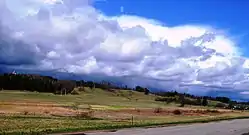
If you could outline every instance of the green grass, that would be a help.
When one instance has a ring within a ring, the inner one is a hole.
[[[144,95],[144,93],[142,93],[134,91],[122,90],[118,90],[115,92],[110,92],[102,90],[97,88],[92,90],[89,88],[85,88],[85,91],[81,92],[80,95],[55,95],[51,93],[46,93],[26,92],[16,91],[0,91],[0,102],[7,101],[15,101],[44,102],[48,102],[57,104],[70,105],[77,103],[84,105],[90,104],[91,105],[101,105],[110,106],[110,109],[117,108],[125,108],[130,107],[134,108],[138,107],[143,108],[147,108],[164,107],[165,105],[170,106],[176,106],[176,104],[174,103],[167,104],[162,102],[158,102],[154,101],[156,97],[155,95]],[[212,107],[219,103],[218,101],[209,101],[209,105],[208,107]]]
[[[110,109],[133,108],[152,108],[169,106],[178,106],[178,104],[172,103],[168,104],[161,102],[159,102],[155,101],[156,96],[154,95],[144,95],[144,93],[137,92],[135,91],[119,90],[115,92],[110,92],[102,90],[97,88],[92,90],[89,88],[85,88],[85,91],[81,92],[80,95],[55,95],[51,93],[38,93],[34,92],[6,91],[0,91],[0,104],[1,106],[1,102],[9,102],[13,101],[26,102],[32,102],[51,103],[69,106],[71,106],[75,104],[79,104],[79,106],[83,108],[87,106],[88,105],[95,105],[100,107],[96,107],[96,109],[101,109],[101,107],[100,106],[104,107],[102,109]],[[216,104],[217,102],[212,101],[208,107],[201,107],[204,108],[210,108]],[[200,106],[196,107],[200,109]],[[195,107],[193,106],[188,106],[191,107]]]
[[[146,108],[156,107],[161,106],[161,107],[166,105],[163,103],[154,101],[154,100],[156,96],[152,95],[147,96],[142,93],[132,91],[132,93],[130,97],[129,94],[131,92],[123,90],[114,93],[112,92],[104,91],[100,89],[89,90],[89,88],[86,88],[86,91],[81,93],[80,95],[56,95],[49,93],[24,92],[14,91],[0,91],[0,104],[1,102],[18,101],[39,102],[46,102],[58,104],[68,105],[72,105],[76,103],[78,103],[81,105],[97,105],[110,106],[108,107],[112,109],[115,108],[129,108],[127,107],[133,108],[137,107]]]
[[[227,116],[224,116],[220,117],[202,117],[204,118],[188,117],[189,118],[183,117],[175,118],[173,119],[169,117],[164,119],[165,120],[160,119],[156,120],[134,120],[133,125],[131,121],[132,120],[122,121],[97,120],[82,120],[71,118],[60,118],[54,119],[40,118],[34,119],[36,118],[8,117],[4,118],[0,118],[1,125],[0,126],[0,133],[3,134],[14,134],[12,135],[19,134],[44,134],[53,133],[72,132],[83,131],[96,130],[115,129],[124,128],[141,127],[152,126],[167,125],[184,124],[195,123],[199,123],[224,120],[235,119],[249,118],[248,116],[239,116],[235,117]]]

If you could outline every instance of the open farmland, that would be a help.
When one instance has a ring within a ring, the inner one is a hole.
[[[172,103],[168,104],[155,101],[156,95],[146,95],[142,93],[133,91],[123,90],[107,91],[100,89],[94,89],[86,88],[78,94],[80,95],[56,95],[49,93],[26,92],[14,91],[0,91],[0,122],[2,123],[0,126],[0,132],[3,133],[14,134],[23,132],[28,134],[35,133],[43,133],[62,132],[79,131],[101,129],[106,129],[121,128],[139,126],[145,126],[165,124],[174,124],[190,122],[203,122],[211,120],[217,120],[229,118],[240,118],[249,116],[249,113],[245,112],[220,109],[216,109],[213,107],[202,107],[192,106],[178,107],[180,104]]]

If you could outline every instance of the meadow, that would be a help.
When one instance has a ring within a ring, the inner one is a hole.
[[[62,132],[67,132],[112,129],[135,127],[182,124],[187,123],[204,122],[227,119],[241,118],[245,118],[249,117],[249,112],[214,108],[212,105],[217,103],[215,102],[210,102],[210,106],[205,107],[184,105],[186,107],[179,107],[179,104],[173,103],[167,104],[167,103],[155,101],[156,95],[151,94],[147,95],[140,92],[125,90],[108,91],[96,88],[96,89],[85,88],[77,95],[70,94],[64,95],[57,95],[50,93],[44,93],[21,91],[0,91],[0,134],[44,134]]]

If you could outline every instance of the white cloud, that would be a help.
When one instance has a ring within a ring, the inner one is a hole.
[[[249,85],[248,76],[249,76],[248,63],[248,59],[242,57],[239,49],[234,41],[228,36],[219,30],[215,29],[210,26],[198,25],[186,25],[170,27],[158,21],[141,17],[127,15],[111,17],[103,15],[93,7],[89,5],[90,1],[78,0],[71,1],[69,0],[60,1],[56,0],[24,0],[21,2],[18,0],[3,0],[0,5],[2,11],[0,28],[2,37],[0,45],[0,63],[8,65],[22,65],[22,67],[32,67],[46,70],[49,69],[61,69],[79,74],[88,74],[99,73],[110,76],[133,76],[135,83],[149,86],[174,88],[180,85],[209,87],[214,86],[222,88],[243,89],[247,89]],[[16,9],[17,4],[20,8]]]
[[[247,95],[249,95],[249,92],[247,91],[243,91],[245,92],[240,92],[240,94]]]

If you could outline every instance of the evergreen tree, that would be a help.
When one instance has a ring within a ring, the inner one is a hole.
[[[197,99],[196,103],[197,101],[197,105],[201,105],[202,103],[201,98],[197,98]]]
[[[208,104],[207,97],[203,97],[202,104],[203,106],[207,106]]]
[[[180,105],[181,103],[180,107],[184,107],[185,103],[185,98],[183,94],[181,94],[179,98],[180,98]]]
[[[146,88],[145,87],[145,91],[144,94],[147,95],[148,95],[150,91]]]

